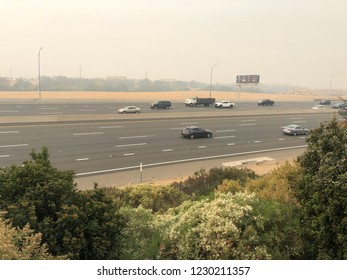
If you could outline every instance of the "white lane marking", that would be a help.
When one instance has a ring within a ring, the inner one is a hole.
[[[107,129],[118,128],[122,128],[125,126],[105,126],[103,127],[99,127],[99,129]]]
[[[6,158],[12,156],[10,155],[0,155],[0,158]]]
[[[80,159],[76,159],[76,161],[86,161],[90,159],[88,158],[78,158]]]
[[[255,141],[253,142],[255,143],[261,143],[263,141],[257,140]]]
[[[277,140],[279,141],[284,141],[285,139],[284,138],[280,138],[280,139]]]
[[[244,123],[246,124],[239,124],[239,126],[254,126],[257,124],[253,123],[248,124]]]
[[[136,154],[134,153],[126,153],[128,154],[124,154],[124,156],[132,156]]]
[[[126,139],[141,138],[154,137],[158,135],[142,135],[140,136],[127,136],[117,138],[119,139]]]
[[[0,131],[0,134],[6,134],[19,133],[19,131]]]
[[[91,132],[89,133],[77,133],[73,134],[73,136],[77,136],[92,135],[97,135],[104,134],[104,132]]]
[[[171,149],[166,149],[161,151],[165,152],[171,152],[173,150]]]
[[[139,146],[145,145],[148,143],[137,143],[135,144],[130,144],[116,145],[115,147],[117,148],[124,147]]]
[[[294,146],[278,148],[251,151],[245,152],[226,154],[211,156],[185,159],[162,162],[153,163],[149,164],[143,164],[142,166],[145,167],[149,167],[165,165],[179,163],[190,162],[211,159],[215,159],[235,156],[248,155],[261,153],[278,151],[296,149],[301,148],[305,148],[309,145],[302,145],[298,146]],[[121,171],[126,170],[137,169],[141,166],[136,165],[137,166],[131,166],[112,169],[101,170],[95,171],[85,172],[76,174],[77,177],[82,176],[98,174]]]
[[[231,138],[235,138],[235,136],[217,136],[219,137],[214,137],[214,139],[218,139]]]
[[[57,110],[60,108],[56,107],[41,107],[38,109],[43,110]]]
[[[233,129],[229,129],[231,130],[216,130],[216,132],[232,132],[236,131]]]
[[[6,145],[0,146],[0,148],[5,148],[18,147],[22,147],[30,145],[28,144],[16,144],[14,145]]]
[[[63,112],[46,112],[44,113],[40,113],[40,115],[52,115],[59,114],[63,114]]]
[[[235,143],[228,143],[227,146],[231,146],[235,145]]]
[[[207,148],[207,146],[199,146],[198,148],[200,149]]]

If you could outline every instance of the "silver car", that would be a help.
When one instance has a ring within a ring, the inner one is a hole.
[[[142,110],[138,107],[134,106],[126,106],[126,107],[119,109],[118,112],[123,114],[132,113],[140,113],[141,111]]]
[[[308,129],[300,126],[298,125],[293,124],[283,127],[282,126],[282,131],[284,134],[291,135],[295,135],[293,136],[300,135],[307,135],[309,131]]]

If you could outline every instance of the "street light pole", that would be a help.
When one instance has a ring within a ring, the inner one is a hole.
[[[330,79],[329,92],[330,96],[332,92],[331,93],[332,87],[332,81],[334,77],[338,75],[343,74],[343,72],[338,72],[340,73],[336,73],[332,75],[331,75]]]
[[[39,50],[38,55],[38,84],[39,98],[41,101],[41,82],[40,67],[40,55],[42,49],[43,49],[42,46]]]
[[[210,97],[211,99],[212,85],[212,76],[214,67],[216,67],[216,66],[221,64],[222,63],[218,63],[216,64],[211,67],[210,80]]]

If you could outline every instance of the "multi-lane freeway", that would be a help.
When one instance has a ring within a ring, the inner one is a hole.
[[[305,146],[305,136],[287,136],[282,133],[280,127],[291,123],[299,124],[308,128],[315,128],[323,121],[331,118],[332,113],[289,113],[283,114],[278,108],[280,104],[277,108],[279,114],[259,115],[253,109],[251,114],[247,114],[247,109],[240,107],[240,111],[244,110],[244,114],[238,114],[214,117],[203,117],[194,115],[194,112],[187,117],[182,118],[179,111],[168,118],[165,117],[168,111],[173,113],[174,109],[167,110],[156,110],[157,118],[146,118],[146,113],[141,114],[141,118],[120,118],[109,120],[60,123],[25,123],[6,125],[0,125],[0,167],[12,164],[20,164],[25,160],[29,159],[29,154],[32,149],[40,150],[42,144],[48,147],[51,161],[57,168],[65,170],[73,170],[80,176],[84,176],[137,168],[141,163],[145,167],[212,159],[244,154],[252,155],[261,152],[296,148]],[[213,131],[213,137],[209,139],[185,139],[181,137],[180,131],[184,126],[197,125]],[[53,112],[52,104],[44,105],[31,104],[28,108],[22,109],[30,104],[18,105],[11,104],[15,106],[19,106],[17,115],[33,115],[45,110]],[[110,114],[109,110],[114,111],[117,106],[101,104],[84,104],[82,108],[99,108],[106,114]],[[70,111],[77,111],[81,104],[58,104],[63,108],[75,108]],[[79,114],[93,114],[94,111],[86,109]],[[198,111],[204,110],[209,111],[219,109],[209,108],[202,108]],[[274,108],[255,108],[259,110],[274,110]],[[299,105],[306,108],[308,104]],[[182,106],[181,110],[189,110]]]

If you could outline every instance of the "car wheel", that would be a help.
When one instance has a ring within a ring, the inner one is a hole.
[[[209,132],[207,135],[207,138],[210,138],[212,136]]]
[[[134,112],[137,114],[138,114],[141,112],[139,111]]]
[[[230,105],[231,110],[233,107],[233,105]]]
[[[296,136],[298,134],[295,132],[294,131],[293,136]]]
[[[123,110],[123,114],[126,114],[128,112],[124,111]]]
[[[194,139],[194,135],[192,135],[194,134],[190,135],[190,139]]]

